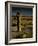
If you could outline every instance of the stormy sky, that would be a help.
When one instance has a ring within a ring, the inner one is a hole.
[[[16,7],[12,7],[11,11],[11,15],[14,16],[16,16],[17,11],[18,12],[23,15],[26,16],[32,16],[32,8],[26,8]]]

